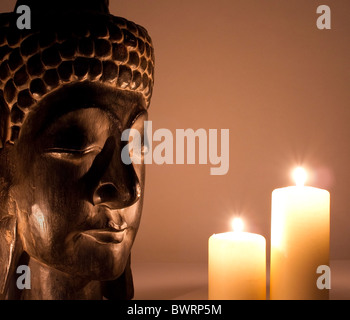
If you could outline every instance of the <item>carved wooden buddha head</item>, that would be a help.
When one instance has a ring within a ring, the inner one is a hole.
[[[151,40],[145,29],[127,20],[109,15],[107,1],[91,1],[91,8],[83,1],[76,1],[74,7],[69,7],[69,1],[53,3],[46,1],[18,1],[17,5],[26,3],[32,10],[31,30],[17,30],[15,13],[0,14],[0,206],[0,297],[7,298],[79,299],[108,297],[125,299],[133,297],[133,289],[130,268],[130,253],[140,222],[144,190],[144,164],[123,164],[120,152],[127,142],[121,140],[122,131],[131,128],[139,130],[142,136],[153,87],[154,54]],[[19,264],[29,265],[31,272],[31,289],[24,292],[15,287],[16,269]]]

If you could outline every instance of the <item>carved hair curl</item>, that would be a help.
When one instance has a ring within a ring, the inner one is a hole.
[[[13,143],[17,140],[21,126],[30,110],[43,98],[49,93],[60,88],[68,83],[87,81],[93,82],[98,81],[122,90],[134,91],[142,95],[145,101],[145,107],[148,109],[152,93],[154,76],[154,52],[151,39],[144,28],[123,18],[104,13],[94,14],[85,11],[83,14],[75,13],[61,13],[57,15],[32,15],[32,28],[28,30],[19,30],[16,26],[17,15],[10,13],[0,14],[0,149],[6,142]]]

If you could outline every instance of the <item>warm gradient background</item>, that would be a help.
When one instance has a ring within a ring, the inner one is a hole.
[[[146,27],[153,39],[156,56],[156,84],[149,114],[154,129],[167,128],[173,132],[177,129],[230,129],[230,170],[226,176],[210,176],[209,165],[148,165],[145,202],[141,227],[133,251],[133,260],[140,262],[207,262],[207,242],[210,234],[228,231],[231,217],[239,213],[245,221],[248,231],[260,233],[266,237],[269,249],[271,202],[272,189],[293,184],[289,173],[297,165],[302,165],[309,169],[312,176],[308,184],[328,189],[331,194],[331,259],[350,259],[350,217],[349,212],[350,166],[350,0],[307,1],[303,0],[122,0],[110,0],[111,14],[123,16]],[[329,5],[332,11],[332,30],[318,30],[316,8],[322,4]],[[15,0],[1,0],[0,11],[12,11]]]

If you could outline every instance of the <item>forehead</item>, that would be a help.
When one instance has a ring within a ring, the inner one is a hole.
[[[78,84],[69,85],[47,96],[31,111],[21,129],[21,136],[34,139],[44,133],[48,127],[50,127],[66,115],[79,110],[93,108],[98,109],[107,114],[111,120],[118,126],[121,131],[129,127],[137,116],[142,112],[146,112],[145,103],[141,95],[135,92],[119,90],[107,85],[102,85],[98,83],[76,83]]]

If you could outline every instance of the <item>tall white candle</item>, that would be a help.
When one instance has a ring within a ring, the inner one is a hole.
[[[230,232],[212,235],[209,239],[209,252],[208,279],[209,283],[208,298],[212,300],[262,300],[266,299],[266,241],[264,237],[260,235],[241,231],[243,227],[241,220],[235,220],[234,225],[234,231]]]
[[[316,272],[319,265],[329,265],[330,221],[330,195],[328,191],[303,185],[305,178],[305,171],[298,169],[296,172],[296,186],[277,189],[272,192],[271,243],[270,288],[270,299],[299,299],[303,300],[316,299],[328,299],[329,293],[327,289],[321,290],[316,286],[317,279],[320,275]]]

